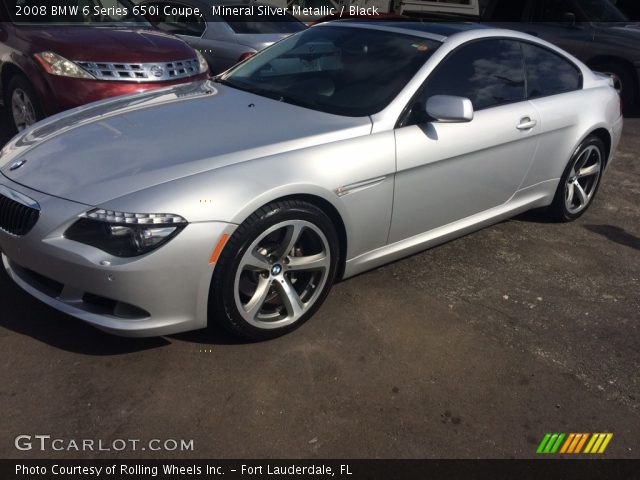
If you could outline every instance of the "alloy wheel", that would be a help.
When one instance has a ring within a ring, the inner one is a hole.
[[[327,238],[317,226],[310,222],[302,220],[288,220],[272,226],[257,237],[243,254],[236,272],[234,286],[234,295],[237,309],[245,320],[253,326],[262,329],[271,329],[285,327],[298,321],[314,304],[322,292],[328,277],[331,266],[331,252]]]
[[[573,166],[565,184],[565,205],[568,212],[573,215],[580,213],[588,206],[593,197],[596,192],[602,169],[603,164],[602,159],[602,154],[599,148],[593,145],[589,145],[577,155]]]
[[[36,123],[36,114],[34,106],[28,94],[20,88],[15,88],[12,94],[11,101],[11,108],[14,124],[19,132],[27,128]]]

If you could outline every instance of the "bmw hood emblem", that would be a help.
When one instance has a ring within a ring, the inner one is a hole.
[[[16,170],[23,166],[27,161],[26,159],[22,159],[14,162],[9,166],[9,170],[12,171]]]

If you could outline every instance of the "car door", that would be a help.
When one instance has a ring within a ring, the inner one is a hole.
[[[522,42],[527,74],[527,94],[530,102],[537,111],[542,121],[539,136],[540,141],[531,166],[523,183],[523,188],[560,178],[575,148],[575,140],[583,135],[581,120],[583,120],[585,106],[590,104],[591,98],[582,88],[582,74],[579,68],[563,56],[547,48],[526,42]]]
[[[394,197],[393,215],[389,241],[393,243],[454,222],[500,205],[508,201],[518,189],[528,169],[536,148],[540,121],[537,111],[526,99],[522,50],[518,42],[501,39],[484,39],[463,45],[443,60],[425,82],[402,126],[396,129],[397,170]],[[440,123],[427,118],[422,106],[430,96],[443,94],[471,98],[475,111],[475,118],[467,123]]]

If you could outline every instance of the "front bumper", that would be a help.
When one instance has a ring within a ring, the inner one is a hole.
[[[43,194],[23,187],[3,178],[0,183],[37,201],[41,208],[40,217],[34,228],[24,236],[17,237],[0,230],[0,247],[4,266],[11,278],[28,293],[56,309],[80,319],[110,333],[138,337],[164,335],[206,327],[209,289],[214,266],[208,262],[221,235],[233,233],[235,225],[218,222],[192,223],[167,244],[144,256],[132,258],[115,257],[93,247],[66,239],[62,234],[88,206]]]

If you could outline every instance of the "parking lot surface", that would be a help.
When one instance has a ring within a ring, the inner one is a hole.
[[[536,447],[546,432],[613,432],[605,457],[640,458],[640,330],[638,324],[640,309],[640,119],[627,119],[623,140],[592,209],[574,224],[552,224],[534,212],[337,284],[319,313],[300,329],[278,340],[244,345],[217,331],[204,331],[152,339],[125,339],[106,335],[31,298],[0,272],[0,408],[3,412],[3,427],[0,431],[0,458],[117,458],[138,457],[245,458],[519,458],[535,456]],[[194,440],[193,452],[64,452],[16,451],[15,436],[43,434],[66,439],[181,439]]]

